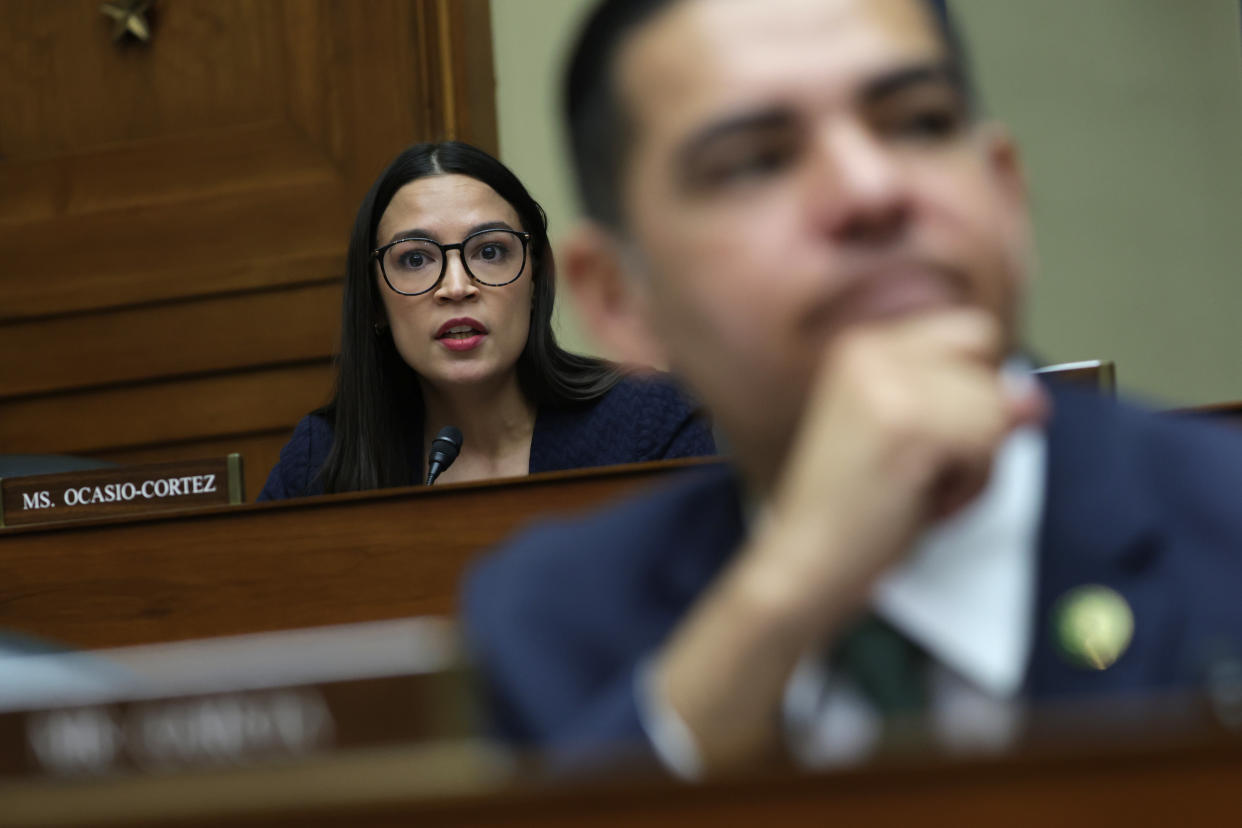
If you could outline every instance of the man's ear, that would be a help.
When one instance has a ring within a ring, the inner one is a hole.
[[[1033,268],[1034,245],[1029,203],[1029,195],[1025,171],[1018,145],[1010,132],[1003,126],[994,123],[983,126],[983,140],[988,163],[1006,219],[1005,232],[1008,236],[1008,246],[1019,258],[1014,264],[1021,269],[1021,279],[1026,279]]]
[[[564,278],[586,330],[601,344],[612,359],[637,368],[665,368],[666,360],[661,341],[654,335],[651,320],[651,297],[647,274],[634,272],[614,234],[595,222],[583,221],[572,231],[563,245],[561,261]]]
[[[996,123],[989,123],[982,126],[984,146],[989,165],[1003,196],[1024,213],[1027,209],[1028,193],[1025,171],[1019,149],[1013,136],[1004,126]]]

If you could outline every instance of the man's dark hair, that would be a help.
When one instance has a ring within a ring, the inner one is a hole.
[[[571,153],[582,208],[589,217],[612,227],[621,227],[620,181],[632,139],[632,126],[624,109],[615,81],[616,57],[622,45],[635,30],[680,0],[603,0],[582,26],[570,58],[563,93],[564,118],[568,128]],[[947,7],[948,0],[924,0],[932,12],[939,31],[947,47],[951,67],[970,103],[974,99],[965,50]]]

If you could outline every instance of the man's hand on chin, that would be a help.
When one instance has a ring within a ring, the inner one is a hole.
[[[829,647],[836,634],[864,607],[873,582],[905,553],[928,526],[964,507],[985,488],[996,451],[1013,429],[1043,420],[1047,403],[1034,383],[1016,397],[999,372],[1004,346],[1000,327],[983,311],[954,309],[854,327],[837,336],[825,357],[787,460],[748,545],[676,630],[655,664],[655,689],[692,732],[704,768],[709,772],[750,765],[780,751],[779,709],[786,681],[797,662],[807,651]]]

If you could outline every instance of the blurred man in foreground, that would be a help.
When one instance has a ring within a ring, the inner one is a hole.
[[[1031,258],[1026,196],[1017,150],[1003,129],[977,119],[966,64],[944,9],[932,0],[626,0],[603,3],[582,34],[567,85],[567,110],[581,192],[589,217],[562,257],[591,329],[628,359],[669,364],[709,406],[732,451],[732,468],[689,475],[667,489],[574,523],[535,529],[478,569],[466,590],[466,616],[508,736],[575,756],[639,742],[686,776],[749,765],[784,751],[810,763],[852,759],[903,737],[891,724],[928,710],[942,736],[1000,745],[1016,731],[1018,702],[1158,691],[1198,681],[1242,634],[1241,555],[1242,439],[1165,419],[1083,392],[1036,385],[1017,361],[1019,299]]]

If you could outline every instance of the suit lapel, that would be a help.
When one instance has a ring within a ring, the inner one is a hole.
[[[1026,695],[1037,700],[1071,699],[1165,685],[1174,679],[1168,654],[1181,634],[1179,607],[1185,606],[1175,580],[1163,577],[1167,548],[1149,464],[1135,417],[1126,417],[1115,400],[1050,383],[1054,412],[1049,425],[1045,504],[1039,539],[1034,642],[1025,682]],[[745,523],[736,473],[725,464],[704,474],[679,506],[657,569],[670,624],[683,614],[727,564],[745,536]],[[1133,639],[1115,663],[1103,670],[1083,668],[1062,654],[1054,628],[1056,603],[1070,591],[1083,586],[1104,586],[1119,594],[1134,615]]]
[[[1166,579],[1161,578],[1165,541],[1142,444],[1132,419],[1125,417],[1113,399],[1050,384],[1054,412],[1049,428],[1046,500],[1039,546],[1035,639],[1026,682],[1027,695],[1038,700],[1078,698],[1164,684],[1168,680],[1161,657],[1177,637],[1177,596]],[[1133,637],[1116,662],[1104,669],[1086,668],[1065,655],[1055,628],[1064,605],[1057,604],[1071,590],[1085,586],[1107,587],[1119,594],[1134,616]]]
[[[736,470],[724,462],[717,466],[701,471],[697,480],[679,499],[677,506],[668,512],[668,524],[662,531],[669,542],[661,544],[660,559],[654,562],[658,576],[656,581],[667,607],[678,617],[687,610],[723,569],[741,544],[746,533],[741,502],[741,488]]]

